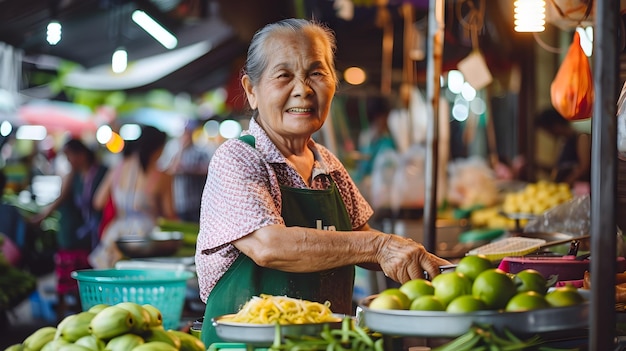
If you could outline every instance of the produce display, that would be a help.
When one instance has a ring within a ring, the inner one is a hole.
[[[398,288],[392,288],[384,290],[369,303],[369,308],[375,310],[446,311],[452,313],[466,313],[484,310],[496,310],[506,312],[526,311],[556,307],[573,306],[586,301],[574,286],[559,287],[548,290],[552,282],[545,279],[541,273],[532,269],[527,269],[514,274],[508,273],[496,268],[492,268],[490,260],[483,256],[476,256],[466,256],[460,260],[455,270],[443,273],[435,277],[430,281],[423,279],[416,279],[407,282]]]
[[[506,194],[502,206],[502,211],[509,214],[514,214],[518,213],[538,215],[566,201],[570,200],[573,196],[568,184],[564,183],[556,183],[545,181],[537,181],[539,182],[527,184],[523,190],[516,192]]]
[[[159,351],[203,351],[207,349],[202,341],[190,334],[175,330],[165,330],[162,323],[162,316],[159,310],[150,305],[142,305],[131,302],[124,302],[113,305],[100,304],[93,306],[88,310],[65,317],[57,326],[48,326],[40,328],[27,337],[22,343],[10,346],[4,351],[90,351],[111,350],[109,351],[140,351],[144,350]]]
[[[564,183],[555,183],[541,180],[535,183],[529,183],[521,191],[506,193],[501,204],[471,211],[470,221],[474,227],[514,229],[518,223],[523,226],[527,223],[528,219],[541,214],[548,210],[569,200],[572,199],[573,195],[568,184]]]
[[[276,296],[265,294],[258,296],[254,296],[235,314],[227,321],[234,322],[260,324],[296,324],[315,323],[334,322],[338,320],[332,313],[329,303],[323,304],[315,302],[283,296]]]

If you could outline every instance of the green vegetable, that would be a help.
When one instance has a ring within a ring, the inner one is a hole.
[[[576,351],[579,349],[566,349],[550,348],[545,346],[541,346],[544,342],[539,335],[535,335],[527,339],[521,339],[505,328],[502,335],[495,331],[491,325],[473,325],[468,332],[460,336],[445,344],[433,349],[433,351],[518,351],[527,350],[550,351]]]
[[[329,325],[325,324],[322,331],[319,336],[296,336],[282,335],[280,326],[276,325],[274,340],[268,351],[383,351],[383,339],[379,338],[375,342],[365,330],[355,325],[350,317],[345,317],[342,321],[341,329],[335,329],[331,330]]]

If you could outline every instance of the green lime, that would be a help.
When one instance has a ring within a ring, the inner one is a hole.
[[[454,313],[466,313],[478,311],[487,309],[486,304],[480,299],[472,295],[463,295],[456,298],[449,303],[446,309],[447,312]]]
[[[466,276],[473,282],[479,274],[484,271],[488,269],[494,268],[490,260],[486,256],[482,255],[471,255],[467,256],[464,256],[458,263],[455,269],[455,271],[460,273]]]
[[[585,300],[583,296],[574,288],[568,287],[558,287],[553,290],[549,291],[545,296],[545,298],[550,305],[554,307],[563,307],[577,305],[583,303]]]
[[[489,309],[504,309],[510,298],[514,296],[517,292],[516,286],[511,278],[503,271],[499,269],[488,269],[477,276],[472,286],[472,294],[484,301]]]
[[[518,293],[509,300],[505,308],[505,311],[510,312],[525,311],[537,309],[548,308],[551,306],[546,300],[545,296],[535,291],[525,291]]]
[[[446,309],[442,301],[433,295],[425,295],[416,298],[412,302],[409,309],[411,310],[428,311],[445,311]]]
[[[402,309],[408,309],[410,305],[411,301],[411,299],[404,293],[399,289],[397,288],[388,288],[379,293],[381,294],[379,295],[391,295],[395,296],[401,301],[402,305]]]
[[[400,286],[399,289],[401,291],[412,301],[421,296],[430,295],[434,295],[434,288],[432,284],[429,280],[423,279],[417,279],[409,280]]]
[[[435,290],[434,295],[442,301],[446,306],[455,298],[459,296],[470,294],[472,287],[472,283],[468,278],[461,274],[454,271],[452,272],[445,272],[440,274],[433,278],[432,283]]]
[[[373,299],[370,303],[368,307],[374,310],[399,310],[403,309],[403,305],[401,300],[397,296],[389,294],[385,295],[380,294]]]
[[[515,274],[513,279],[516,285],[518,292],[530,291],[534,291],[542,295],[546,293],[548,288],[546,279],[541,273],[536,270],[532,269],[525,269]]]

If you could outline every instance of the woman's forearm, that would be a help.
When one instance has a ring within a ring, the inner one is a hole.
[[[308,272],[319,271],[346,265],[368,263],[375,265],[378,261],[376,255],[380,247],[386,241],[388,234],[373,231],[333,232],[309,228],[297,227],[287,227],[279,225],[275,225],[262,228],[249,235],[234,242],[235,246],[261,266],[291,272]]]

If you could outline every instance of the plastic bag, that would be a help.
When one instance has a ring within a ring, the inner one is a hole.
[[[496,204],[499,199],[498,190],[495,181],[495,175],[492,169],[488,165],[485,160],[479,157],[472,157],[465,159],[459,159],[450,163],[448,167],[449,179],[448,197],[448,202],[461,208],[469,208],[478,205],[489,207]]]
[[[556,206],[551,209],[546,211],[541,215],[529,221],[523,230],[526,232],[555,232],[569,234],[576,236],[580,236],[589,234],[590,226],[590,195],[582,195],[574,198],[566,202]]]
[[[423,208],[425,192],[425,165],[426,151],[424,146],[417,144],[413,144],[405,153],[400,156],[398,165],[392,181],[390,198],[391,204],[391,208],[396,211],[402,208]]]
[[[369,193],[369,202],[375,210],[392,207],[391,192],[391,187],[393,183],[395,174],[400,162],[400,155],[395,151],[391,149],[385,149],[378,154],[375,158],[371,176],[371,190]]]
[[[572,43],[551,85],[551,102],[555,109],[565,118],[569,120],[574,120],[585,119],[591,117],[593,107],[594,95],[593,81],[590,67],[588,59],[581,47],[579,33],[575,31]]]

